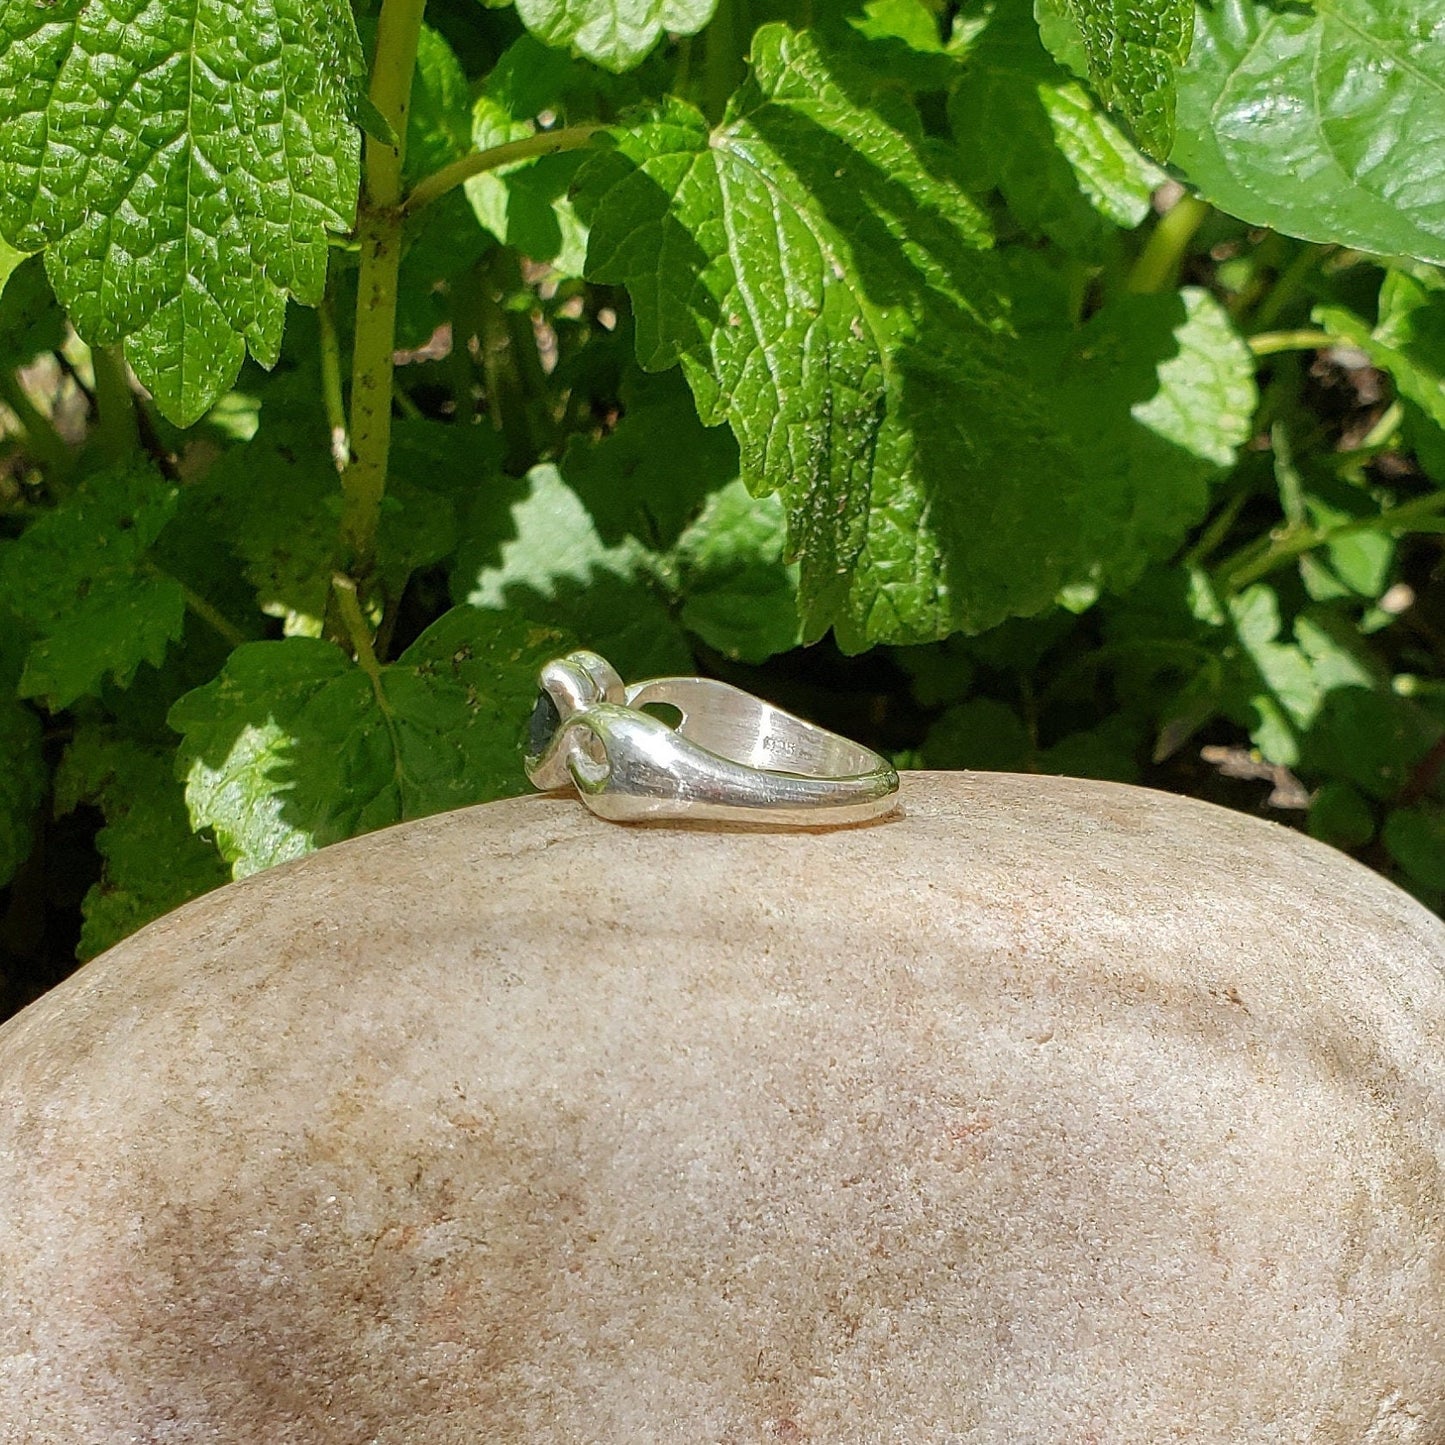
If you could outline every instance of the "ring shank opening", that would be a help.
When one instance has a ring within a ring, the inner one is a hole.
[[[676,732],[698,746],[745,766],[768,771],[816,777],[853,777],[874,773],[884,762],[878,755],[863,746],[796,717],[724,682],[699,678],[661,678],[637,685],[628,692],[628,705],[637,709],[653,703],[668,703],[680,709],[684,717]]]

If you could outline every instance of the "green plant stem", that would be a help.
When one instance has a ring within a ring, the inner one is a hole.
[[[1221,591],[1237,592],[1294,559],[1318,547],[1351,535],[1369,532],[1389,533],[1406,531],[1416,522],[1445,512],[1445,488],[1399,506],[1387,509],[1372,517],[1358,518],[1321,529],[1306,525],[1285,527],[1245,549],[1216,570],[1216,579]]]
[[[421,409],[399,382],[394,382],[393,393],[393,399],[397,410],[406,418],[413,420],[423,419],[424,415]]]
[[[520,161],[584,147],[604,127],[598,122],[539,132],[535,135],[470,154],[444,167],[417,183],[401,205],[403,213],[409,217],[474,176]]]
[[[120,347],[95,347],[91,353],[95,387],[96,421],[93,431],[93,445],[98,456],[107,463],[116,463],[130,456],[139,448],[140,438],[133,391]]]
[[[370,629],[360,607],[355,581],[345,574],[335,573],[332,579],[332,591],[340,615],[353,645],[357,661],[370,679],[380,699],[381,668],[372,645]]]
[[[210,627],[234,649],[252,640],[222,613],[203,597],[167,570],[148,559],[143,559],[141,565],[143,571],[149,575],[167,580],[179,588],[187,610]]]
[[[1319,329],[1299,329],[1259,333],[1249,338],[1248,344],[1252,353],[1258,358],[1291,351],[1316,351],[1343,344],[1341,338]]]
[[[1177,284],[1178,273],[1189,244],[1209,214],[1210,206],[1195,197],[1185,194],[1158,221],[1127,279],[1126,290],[1136,294],[1156,294],[1170,289]]]
[[[342,475],[343,506],[341,536],[346,569],[365,579],[371,568],[387,477],[391,434],[391,405],[394,365],[393,358],[398,275],[401,257],[401,229],[399,211],[378,209],[363,201],[364,211],[359,228],[361,259],[353,358],[349,461]]]
[[[349,462],[342,476],[343,507],[340,527],[343,573],[366,581],[372,568],[389,461],[397,284],[402,250],[402,169],[412,80],[425,0],[384,0],[378,24],[369,98],[399,138],[393,145],[367,135],[363,185],[358,210],[360,266],[353,357]]]
[[[1239,488],[1226,502],[1207,526],[1197,541],[1180,559],[1180,565],[1187,571],[1199,567],[1226,539],[1251,495],[1249,488]]]
[[[394,762],[394,778],[399,786],[403,781],[402,755],[403,749],[394,712],[383,684],[382,668],[373,646],[371,631],[361,609],[354,580],[345,574],[335,573],[332,578],[331,596],[351,638],[357,663],[368,676],[377,707],[390,738]]]
[[[1305,245],[1284,270],[1260,303],[1253,317],[1254,324],[1263,329],[1270,328],[1300,292],[1304,279],[1320,262],[1330,248],[1318,245]]]
[[[489,415],[493,425],[503,438],[503,468],[519,476],[534,459],[534,447],[527,415],[526,394],[522,381],[512,331],[495,289],[499,285],[491,267],[481,267],[474,274],[465,298],[459,297],[459,310],[474,322],[467,327],[468,334],[476,334]]]
[[[323,398],[329,428],[332,456],[339,473],[349,465],[351,454],[343,388],[340,344],[335,322],[334,301],[330,275],[327,287],[316,313],[319,331],[321,375]]]
[[[71,471],[74,460],[72,451],[50,420],[33,401],[12,372],[4,371],[0,373],[0,398],[14,413],[24,431],[26,451],[49,472],[64,476]]]
[[[402,201],[405,143],[417,49],[426,0],[383,0],[377,27],[375,51],[368,98],[392,128],[397,140],[393,145],[369,136],[366,143],[364,185],[365,197],[373,207],[394,208]]]
[[[742,0],[718,0],[714,14],[704,33],[704,112],[713,124],[720,121],[740,75],[742,62],[739,34],[744,27],[744,18],[737,13]]]
[[[234,649],[252,640],[203,597],[176,579],[187,608],[194,615],[208,625]]]
[[[1397,398],[1384,410],[1362,440],[1356,454],[1362,453],[1369,454],[1384,448],[1392,441],[1404,418],[1404,407]]]

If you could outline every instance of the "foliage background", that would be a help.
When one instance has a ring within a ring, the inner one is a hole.
[[[1445,588],[1445,3],[1139,0],[1122,17],[1100,0],[635,0],[430,0],[293,0],[152,7],[164,23],[139,28],[121,0],[0,0],[0,942],[1,1017],[151,918],[220,883],[376,826],[522,790],[518,745],[541,661],[581,641],[633,676],[696,670],[728,678],[916,765],[1063,772],[1175,788],[1310,829],[1440,908],[1445,899]]]

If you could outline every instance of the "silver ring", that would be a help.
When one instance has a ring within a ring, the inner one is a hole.
[[[627,686],[605,658],[580,650],[548,663],[541,671],[524,763],[528,779],[541,790],[573,786],[591,811],[610,821],[717,821],[792,828],[862,823],[881,817],[897,807],[898,774],[883,757],[869,749],[797,717],[724,682],[696,677],[657,678]],[[680,715],[672,724],[643,710],[664,703]]]

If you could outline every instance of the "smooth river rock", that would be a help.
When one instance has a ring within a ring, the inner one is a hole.
[[[454,813],[359,839],[222,890],[141,931],[0,1029],[0,1438],[8,1445],[311,1445],[578,1445],[985,1442],[1008,1445],[1186,1441],[1440,1445],[1445,1422],[1445,927],[1404,895],[1337,853],[1282,828],[1169,795],[1105,784],[1013,775],[907,775],[901,819],[849,831],[807,834],[616,827],[566,798],[532,797]]]

